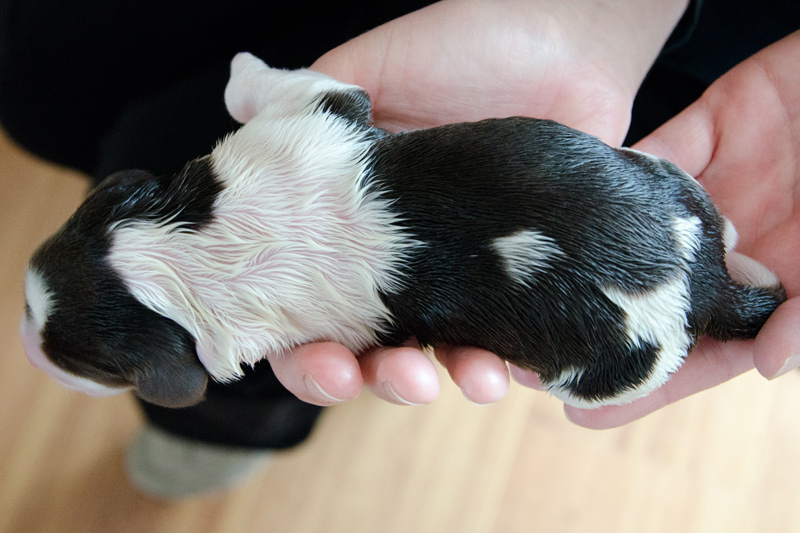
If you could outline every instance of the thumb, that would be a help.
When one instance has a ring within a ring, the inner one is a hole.
[[[309,68],[329,76],[342,82],[359,86],[371,94],[379,89],[380,74],[382,70],[381,66],[385,59],[382,51],[387,47],[377,41],[377,30],[372,30],[329,51],[315,61]]]
[[[709,107],[700,99],[636,144],[633,148],[665,159],[673,163],[686,172],[695,177],[700,175],[710,163],[716,143],[715,139],[714,120]]]
[[[800,321],[800,298],[793,298],[778,307],[763,326],[756,339],[754,346],[754,361],[757,369],[765,378],[774,379],[800,366],[800,328],[795,327]]]

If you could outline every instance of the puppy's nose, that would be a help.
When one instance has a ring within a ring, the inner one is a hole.
[[[33,366],[41,370],[45,370],[45,365],[46,357],[41,348],[41,339],[33,320],[26,315],[21,319],[20,330],[21,338],[24,350],[28,359]]]
[[[20,330],[23,345],[27,358],[33,366],[47,374],[52,379],[68,389],[78,391],[94,397],[101,397],[115,395],[130,389],[130,387],[109,387],[82,377],[70,374],[58,367],[48,359],[41,347],[42,340],[36,325],[29,317],[25,316],[21,319]]]

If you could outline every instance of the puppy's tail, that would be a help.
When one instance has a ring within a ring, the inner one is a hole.
[[[755,337],[765,322],[778,306],[785,302],[787,297],[784,289],[775,275],[760,263],[744,255],[731,251],[726,255],[726,263],[732,280],[720,301],[719,306],[707,327],[706,333],[712,337],[721,340],[746,339]]]

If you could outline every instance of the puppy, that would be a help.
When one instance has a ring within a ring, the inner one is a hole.
[[[551,392],[570,405],[588,407],[629,402],[658,388],[678,369],[700,334],[724,340],[754,337],[785,295],[780,283],[765,267],[732,251],[737,234],[696,181],[669,162],[630,150],[611,148],[594,138],[551,121],[524,118],[495,119],[392,134],[371,126],[371,104],[365,91],[313,72],[273,70],[248,53],[235,57],[225,103],[234,118],[247,124],[220,142],[208,156],[189,162],[177,176],[155,176],[140,170],[118,172],[99,184],[69,221],[33,255],[25,280],[27,304],[21,330],[29,359],[65,385],[96,395],[132,389],[145,401],[176,408],[201,401],[209,378],[224,382],[239,378],[243,366],[309,341],[330,340],[359,351],[377,344],[396,345],[413,336],[424,346],[465,345],[482,347],[523,368],[537,372]]]

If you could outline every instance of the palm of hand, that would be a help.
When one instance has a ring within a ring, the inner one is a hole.
[[[791,110],[787,106],[786,88],[794,68],[775,73],[785,79],[775,80],[767,65],[753,64],[742,65],[708,95],[713,111],[712,119],[716,129],[715,151],[706,168],[700,173],[699,178],[720,207],[740,230],[738,250],[767,264],[780,276],[790,296],[796,296],[800,290],[800,272],[796,259],[800,250],[800,203],[800,158],[800,109]],[[800,76],[794,76],[793,84],[800,82]]]
[[[629,122],[629,112],[635,89],[617,81],[624,77],[612,54],[586,37],[577,38],[574,20],[568,26],[563,20],[569,13],[559,13],[551,8],[535,16],[520,17],[512,10],[500,9],[485,2],[442,2],[393,21],[334,50],[322,57],[311,67],[366,88],[372,99],[376,125],[393,131],[421,128],[456,122],[517,115],[550,118],[598,136],[612,144],[622,141]]]

